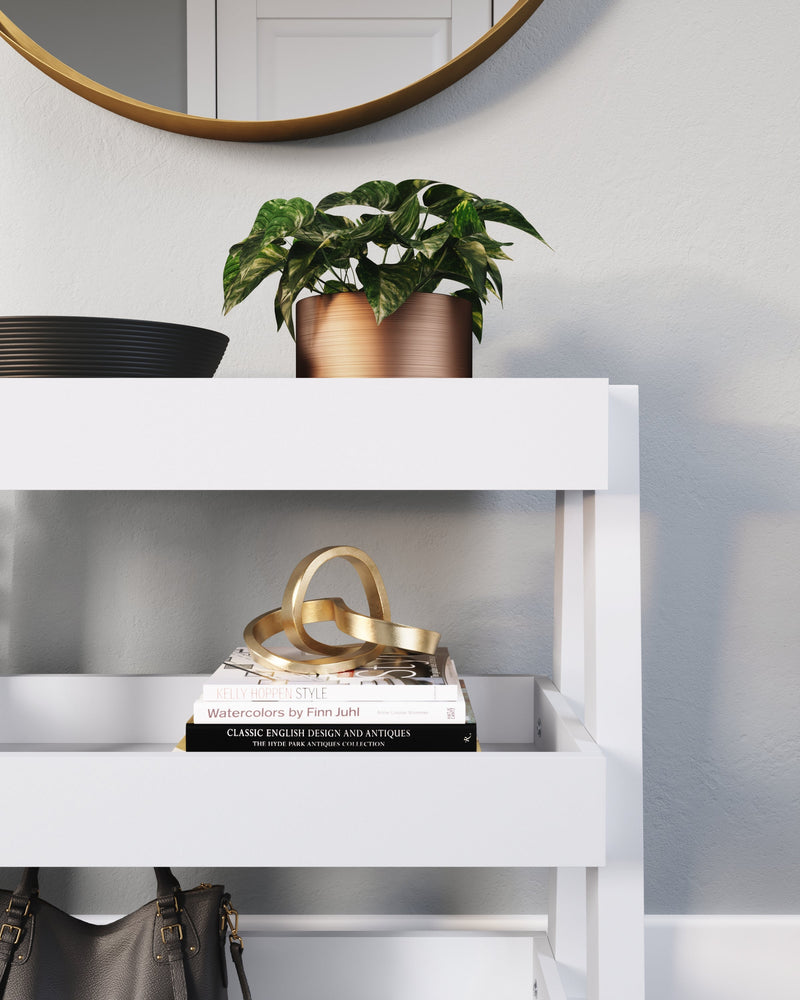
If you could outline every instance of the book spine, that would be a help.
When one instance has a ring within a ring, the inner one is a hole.
[[[291,726],[251,726],[186,723],[186,751],[193,752],[245,751],[250,752],[360,752],[439,751],[474,752],[477,748],[477,736],[475,723],[461,724],[416,724],[397,726]]]
[[[307,702],[247,702],[243,703],[196,701],[194,705],[194,722],[200,724],[228,724],[239,722],[245,725],[264,724],[344,724],[353,725],[382,723],[390,725],[399,725],[411,723],[462,723],[466,721],[465,702],[461,700],[452,702],[376,702],[368,701],[352,702],[334,701],[329,704],[317,701]]]
[[[360,701],[384,702],[389,701],[452,702],[460,699],[458,683],[385,684],[355,683],[312,683],[259,684],[245,682],[232,684],[214,683],[205,683],[202,688],[203,701],[215,702],[282,701],[318,701],[322,702],[339,701],[351,702]]]

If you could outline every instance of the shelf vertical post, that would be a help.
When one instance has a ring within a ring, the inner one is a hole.
[[[556,495],[554,589],[554,614],[553,681],[576,715],[583,721],[585,693],[584,610],[583,491],[558,491]],[[550,871],[548,901],[548,937],[553,956],[559,965],[568,993],[577,995],[585,993],[587,944],[586,929],[586,871],[581,868],[555,868]]]
[[[555,620],[553,658],[553,681],[574,712],[583,722],[585,693],[584,607],[583,496],[582,491],[558,491],[556,495],[556,532],[554,578],[555,582],[554,604]]]
[[[638,393],[637,387],[609,387],[609,490],[586,493],[584,508],[586,693],[585,726],[606,756],[607,773],[606,818],[607,846],[605,866],[587,870],[587,1000],[640,1000],[644,993],[644,977],[641,686],[641,588],[639,520]]]
[[[548,897],[548,939],[554,958],[558,964],[564,987],[568,995],[583,996],[586,990],[587,968],[587,887],[586,869],[558,867],[550,870]]]
[[[16,535],[15,526],[16,495],[14,491],[0,491],[0,673],[6,673],[10,668],[11,644],[11,606],[14,545]]]

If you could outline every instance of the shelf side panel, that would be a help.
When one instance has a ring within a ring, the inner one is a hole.
[[[638,415],[638,393],[636,387],[612,387],[609,394],[609,490],[587,493],[584,504],[586,687],[585,726],[606,756],[608,769],[607,804],[608,865],[587,873],[587,1000],[639,1000],[644,992],[642,742],[641,673],[641,596]]]

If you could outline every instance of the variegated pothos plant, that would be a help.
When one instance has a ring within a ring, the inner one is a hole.
[[[409,179],[396,184],[386,181],[369,181],[348,192],[334,192],[314,206],[304,198],[274,199],[262,204],[248,238],[230,248],[223,275],[225,314],[246,298],[268,275],[281,272],[275,300],[275,313],[278,329],[285,323],[294,338],[292,306],[303,290],[322,294],[363,291],[379,323],[400,307],[414,291],[434,292],[444,280],[461,286],[451,293],[471,302],[473,332],[479,342],[482,335],[483,307],[492,293],[502,302],[503,286],[497,261],[510,259],[503,248],[512,245],[489,236],[485,223],[500,223],[520,230],[545,243],[537,231],[519,211],[502,201],[482,198],[451,185],[420,179]],[[333,210],[354,206],[369,209],[352,219]]]

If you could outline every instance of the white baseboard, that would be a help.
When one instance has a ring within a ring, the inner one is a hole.
[[[670,915],[660,916],[650,915],[645,918],[646,976],[646,999],[651,1000],[749,1000],[756,998],[775,1000],[796,1000],[800,995],[800,916],[719,915],[703,916]]]

